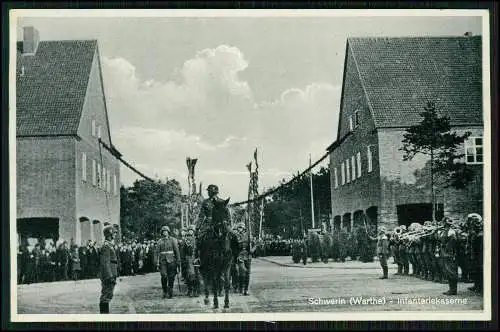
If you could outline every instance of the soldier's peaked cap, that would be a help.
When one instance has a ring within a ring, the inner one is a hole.
[[[163,233],[165,231],[170,232],[170,231],[169,227],[165,225],[165,227],[164,225],[161,229],[161,233]]]

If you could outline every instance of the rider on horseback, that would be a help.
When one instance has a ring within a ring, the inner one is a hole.
[[[199,215],[196,223],[195,234],[196,239],[194,249],[195,257],[198,263],[200,255],[199,257],[198,243],[200,238],[205,234],[207,227],[211,223],[212,219],[212,211],[215,201],[221,202],[224,201],[217,196],[219,192],[218,186],[211,184],[207,188],[207,192],[209,197],[203,201],[201,206]],[[226,223],[225,225],[229,232],[229,227]]]

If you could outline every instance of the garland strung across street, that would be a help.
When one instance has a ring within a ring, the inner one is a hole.
[[[258,202],[263,199],[277,192],[282,189],[282,188],[291,184],[309,172],[329,156],[329,151],[320,158],[306,169],[292,178],[288,182],[284,183],[279,186],[269,190],[264,193],[250,197],[246,201],[242,201],[230,204],[231,208],[232,207]],[[103,141],[99,139],[99,141],[103,147],[110,151],[112,154],[116,156],[118,160],[131,170],[143,178],[152,182],[156,181],[149,177],[135,168],[126,161],[119,155],[117,155],[115,150],[106,145]],[[249,171],[252,173],[250,167]],[[255,194],[255,190],[252,192]],[[255,189],[259,190],[257,187]]]

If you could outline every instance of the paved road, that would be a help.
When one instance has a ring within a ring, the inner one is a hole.
[[[420,310],[435,311],[483,310],[483,299],[467,290],[470,284],[459,283],[459,294],[455,296],[445,296],[440,294],[447,289],[447,285],[425,281],[409,276],[393,276],[395,265],[390,265],[390,280],[379,280],[380,270],[377,262],[371,263],[350,262],[340,263],[316,263],[305,266],[292,264],[289,257],[253,259],[250,291],[250,295],[231,294],[229,312],[237,313],[246,312],[301,312],[322,311],[416,311]],[[98,300],[101,283],[97,280],[83,280],[18,286],[18,314],[46,313],[51,314],[91,314],[98,313]],[[159,273],[125,277],[118,283],[110,309],[112,313],[204,313],[221,312],[204,305],[202,297],[192,298],[180,294],[176,283],[173,299],[162,299]],[[441,301],[456,298],[458,303],[401,303],[406,298],[426,300],[437,298]],[[364,304],[358,302],[362,299],[366,300]],[[218,303],[223,304],[222,296]]]

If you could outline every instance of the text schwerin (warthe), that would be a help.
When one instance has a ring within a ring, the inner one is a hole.
[[[386,301],[385,297],[367,297],[357,296],[359,297],[339,298],[326,298],[328,299],[320,298],[309,298],[308,303],[312,305],[385,305]]]

